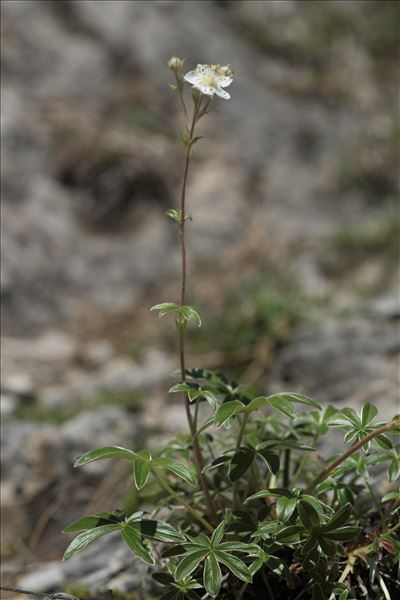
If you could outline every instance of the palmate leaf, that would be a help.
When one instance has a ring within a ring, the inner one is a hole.
[[[272,474],[276,475],[279,471],[280,463],[279,455],[272,451],[267,449],[262,449],[257,450],[257,454],[263,459],[269,470]]]
[[[85,531],[76,537],[70,544],[66,550],[64,554],[63,560],[67,559],[74,554],[78,553],[88,546],[91,542],[108,533],[118,530],[121,526],[118,524],[108,524]]]
[[[171,542],[180,542],[185,540],[185,536],[179,532],[173,527],[169,524],[154,520],[146,519],[141,519],[140,522],[140,530],[141,534],[147,537],[153,538],[160,541]]]
[[[252,412],[264,406],[271,406],[290,418],[295,418],[296,414],[291,405],[293,403],[299,403],[308,405],[318,409],[318,410],[322,410],[322,408],[318,402],[302,394],[291,392],[286,392],[267,396],[263,396],[255,398],[248,404],[243,412]]]
[[[161,467],[173,473],[193,487],[196,487],[197,481],[195,476],[188,466],[174,459],[163,457],[152,460],[153,467]]]
[[[166,302],[158,304],[150,308],[150,311],[159,311],[159,316],[160,318],[164,316],[169,313],[178,311],[180,307],[179,306],[178,304],[171,302]]]
[[[197,568],[207,555],[209,552],[209,548],[201,548],[203,549],[196,550],[185,556],[179,564],[176,570],[175,575],[175,579],[179,580],[183,579],[189,575]]]
[[[324,537],[334,541],[343,542],[352,540],[355,537],[361,532],[361,528],[359,527],[345,526],[345,527],[331,531],[327,532],[326,531],[322,532]]]
[[[259,499],[271,496],[283,496],[289,498],[293,497],[291,491],[285,488],[267,488],[269,489],[262,490],[248,497],[245,501],[245,503],[249,502],[253,500]]]
[[[296,498],[289,498],[282,496],[277,499],[276,508],[277,516],[278,520],[284,523],[289,519],[295,510],[297,502]]]
[[[234,482],[241,478],[247,471],[251,466],[253,462],[255,454],[253,450],[249,448],[240,448],[233,456],[229,464],[228,475],[231,481]]]
[[[332,531],[338,529],[346,523],[350,517],[352,512],[352,507],[350,503],[346,503],[341,509],[339,509],[336,513],[326,524],[321,527],[322,532]]]
[[[317,536],[317,538],[319,545],[324,553],[328,556],[333,556],[335,555],[337,551],[337,547],[335,542],[323,536]]]
[[[362,426],[364,427],[370,423],[374,420],[378,413],[378,409],[373,405],[369,403],[366,404],[362,406],[360,417]]]
[[[129,523],[122,526],[121,530],[121,534],[128,546],[132,551],[136,555],[140,558],[146,563],[150,565],[154,565],[155,561],[149,549],[144,545],[140,531],[140,525],[136,523]]]
[[[217,549],[215,551],[215,555],[219,562],[223,564],[237,577],[242,580],[246,582],[251,583],[252,579],[251,573],[249,569],[242,560],[229,553]]]
[[[103,525],[113,524],[117,524],[124,521],[125,513],[121,511],[115,511],[112,513],[105,512],[94,515],[90,515],[73,522],[64,529],[63,532],[70,532],[85,531]],[[140,516],[144,513],[140,512],[135,514]]]
[[[310,503],[303,500],[300,500],[297,505],[299,516],[305,528],[311,531],[317,530],[320,526],[320,517],[318,512]]]
[[[152,468],[151,455],[148,450],[144,450],[138,453],[138,457],[134,464],[133,468],[134,472],[134,482],[137,489],[141,490],[146,484]]]
[[[138,458],[138,454],[128,449],[122,447],[116,446],[112,446],[108,447],[104,447],[93,450],[85,453],[77,458],[74,463],[74,467],[78,467],[91,462],[104,459],[118,458],[122,458],[134,461]]]
[[[244,407],[244,406],[240,401],[236,400],[232,400],[224,403],[219,407],[215,415],[214,419],[215,425],[219,428],[224,425],[227,421]]]
[[[225,523],[223,520],[214,531],[211,538],[211,546],[215,546],[219,545],[223,537],[225,530]]]
[[[208,369],[198,368],[188,368],[185,372],[186,376],[194,379],[203,380],[207,381],[216,386],[217,390],[222,393],[226,393],[231,394],[237,391],[238,385],[236,381],[230,380],[222,373],[214,371]],[[180,372],[177,373],[180,375]]]
[[[210,552],[210,555],[206,558],[205,563],[203,577],[203,583],[205,588],[207,592],[210,596],[215,598],[218,594],[220,590],[221,586],[222,579],[221,570],[218,562],[214,554]]]

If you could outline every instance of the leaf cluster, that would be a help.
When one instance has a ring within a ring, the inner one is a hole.
[[[85,549],[87,545],[104,535],[117,532],[135,555],[154,569],[154,580],[163,587],[162,600],[197,600],[206,594],[213,598],[237,588],[247,593],[264,585],[268,595],[268,581],[284,590],[288,598],[293,597],[302,589],[314,600],[345,600],[357,593],[350,573],[359,565],[369,569],[371,585],[377,584],[386,600],[391,597],[382,574],[394,573],[400,557],[400,546],[395,533],[400,526],[400,494],[390,487],[399,475],[398,419],[388,426],[376,421],[377,411],[373,405],[365,404],[359,414],[352,409],[337,410],[329,406],[324,411],[316,401],[302,394],[291,392],[253,397],[250,391],[219,372],[199,368],[186,370],[185,378],[171,386],[170,393],[182,393],[196,413],[196,435],[180,435],[152,455],[148,450],[135,451],[117,446],[104,447],[85,453],[76,460],[75,467],[103,459],[126,459],[132,464],[132,483],[141,495],[150,484],[159,489],[149,515],[141,511],[130,515],[117,511],[84,517],[64,530],[78,533],[65,552],[65,558]],[[345,444],[359,444],[359,448],[343,459],[326,454],[324,439],[329,433],[343,429]],[[371,492],[377,482],[386,480],[387,491],[378,510]],[[216,514],[210,516],[201,481],[206,476]],[[194,457],[194,438],[199,442],[204,462],[201,472]],[[171,303],[155,306],[161,315],[183,308]],[[198,420],[199,403],[205,403],[209,414],[202,422]],[[157,511],[169,507],[167,522],[156,519]],[[322,480],[317,476],[327,463],[333,466]],[[306,411],[298,414],[294,406],[304,406]],[[179,505],[184,509],[177,511],[172,508]]]

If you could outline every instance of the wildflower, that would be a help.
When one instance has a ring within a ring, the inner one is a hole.
[[[184,60],[181,59],[177,57],[174,56],[169,59],[167,64],[169,68],[173,71],[177,72],[183,68]]]
[[[229,99],[231,95],[221,88],[229,86],[233,82],[232,71],[229,65],[221,67],[218,65],[210,65],[198,64],[195,70],[190,71],[184,75],[184,79],[196,89],[207,95],[212,96],[215,94],[225,99]]]

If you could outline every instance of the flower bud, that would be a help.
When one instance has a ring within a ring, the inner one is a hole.
[[[167,64],[170,69],[175,72],[181,70],[184,64],[184,60],[181,59],[174,56],[169,59],[169,60]]]

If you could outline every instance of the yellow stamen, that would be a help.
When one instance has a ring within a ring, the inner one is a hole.
[[[208,75],[204,76],[202,81],[203,85],[213,87],[215,84],[215,77],[212,75]]]

